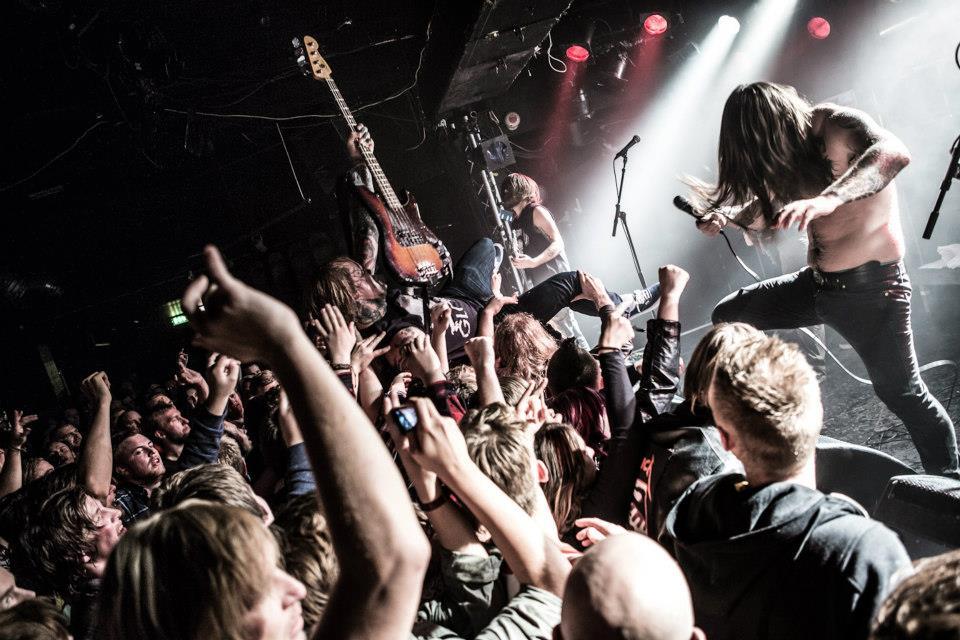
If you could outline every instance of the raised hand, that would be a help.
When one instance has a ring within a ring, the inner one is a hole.
[[[604,317],[598,348],[619,350],[625,346],[632,343],[634,336],[634,329],[630,322],[623,316],[623,312],[628,303],[623,303],[610,314]]]
[[[414,340],[402,348],[406,353],[405,363],[412,374],[428,385],[445,378],[439,358],[424,333],[418,333]]]
[[[583,271],[578,271],[580,281],[582,296],[594,302],[598,309],[604,306],[613,304],[601,280],[595,276]]]
[[[353,371],[359,374],[367,369],[375,359],[387,353],[390,349],[390,345],[377,349],[376,347],[385,337],[385,332],[380,333],[366,338],[361,338],[357,332],[356,337],[356,343],[351,353],[350,362]]]
[[[240,362],[228,356],[214,353],[210,358],[211,363],[208,368],[207,372],[210,388],[210,394],[207,401],[207,408],[211,414],[218,415],[224,414],[229,396],[234,392],[240,375]]]
[[[262,360],[268,362],[275,359],[284,344],[301,332],[297,317],[290,308],[270,296],[248,286],[231,275],[219,251],[212,245],[204,248],[204,261],[207,274],[199,276],[185,290],[182,301],[182,307],[196,333],[194,344],[208,350],[227,354],[242,361]]]
[[[357,335],[354,323],[347,323],[339,309],[333,305],[327,304],[321,309],[318,329],[321,336],[325,339],[328,349],[328,355],[332,364],[350,364],[352,353],[357,342]]]
[[[99,371],[88,376],[82,380],[80,386],[82,391],[90,401],[92,405],[109,405],[112,398],[110,388],[110,383],[105,372]]]
[[[446,333],[452,318],[452,310],[449,304],[445,301],[432,307],[430,311],[431,317],[432,332],[434,335]]]
[[[408,372],[401,372],[394,377],[389,386],[384,392],[385,397],[389,396],[392,394],[398,397],[402,395],[405,397],[408,389],[412,381],[412,374]]]
[[[685,288],[690,278],[689,273],[677,266],[670,264],[659,267],[658,272],[659,281],[661,288],[661,297],[679,296]]]
[[[401,432],[392,417],[391,410],[402,405],[395,390],[384,396],[383,407],[383,414],[387,431],[393,442],[398,454],[410,480],[414,485],[419,499],[423,502],[429,502],[436,498],[439,490],[437,473],[421,466],[411,452],[416,446],[416,434],[412,432],[408,434]],[[420,427],[418,414],[418,426],[414,431]]]
[[[441,416],[431,400],[423,398],[413,398],[411,404],[416,408],[418,419],[417,425],[411,433],[413,437],[408,437],[411,455],[418,465],[424,469],[438,474],[441,478],[456,472],[457,467],[470,462],[468,451],[464,438],[457,424],[453,419]]]
[[[0,445],[3,449],[22,449],[25,445],[31,430],[31,424],[38,420],[38,416],[34,414],[28,415],[24,415],[22,410],[14,409],[7,411],[7,417],[11,430],[0,433],[1,438]]]
[[[464,344],[465,352],[472,366],[478,371],[482,369],[493,369],[495,365],[495,355],[493,341],[492,337],[473,337]]]
[[[598,518],[588,518],[575,519],[575,526],[582,528],[575,536],[581,543],[583,547],[588,547],[600,542],[609,537],[626,533],[626,529],[620,526]]]

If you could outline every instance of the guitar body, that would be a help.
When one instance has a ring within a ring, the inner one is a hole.
[[[436,284],[449,273],[451,264],[449,254],[442,242],[422,221],[417,204],[411,193],[406,192],[402,207],[406,220],[402,223],[398,223],[398,218],[391,212],[382,199],[373,192],[362,186],[356,186],[356,191],[360,199],[379,226],[382,236],[381,252],[387,265],[397,278],[408,284]]]

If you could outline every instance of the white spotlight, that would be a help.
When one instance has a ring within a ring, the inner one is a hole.
[[[723,15],[718,20],[718,24],[722,30],[731,34],[737,34],[740,30],[740,21],[734,17],[727,15]]]

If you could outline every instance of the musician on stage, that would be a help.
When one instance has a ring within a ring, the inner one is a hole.
[[[504,207],[514,214],[511,225],[523,253],[511,259],[513,266],[524,271],[534,284],[540,284],[552,275],[571,271],[564,249],[564,242],[556,223],[550,211],[543,205],[539,186],[532,178],[520,173],[511,173],[506,176],[501,188]],[[582,348],[589,348],[576,320],[571,311],[565,308],[554,320],[566,337],[574,337]]]
[[[342,212],[346,213],[347,231],[347,246],[351,256],[370,274],[387,275],[378,263],[380,240],[380,232],[375,221],[371,215],[351,190],[351,187],[364,187],[372,192],[376,191],[371,173],[364,161],[360,148],[362,146],[372,153],[374,146],[369,130],[361,123],[356,131],[352,131],[346,142],[347,152],[351,167],[338,186],[337,199]]]
[[[904,422],[919,452],[925,472],[959,478],[957,440],[952,421],[919,376],[910,319],[912,288],[903,264],[904,244],[894,177],[911,161],[905,145],[862,111],[830,104],[809,105],[792,87],[760,82],[736,88],[725,103],[719,140],[719,178],[716,185],[694,185],[699,208],[705,215],[696,225],[706,234],[715,235],[732,220],[758,228],[806,231],[809,239],[808,266],[794,273],[746,287],[724,298],[713,311],[713,322],[743,321],[762,329],[793,328],[825,323],[840,333],[861,356],[879,398]]]

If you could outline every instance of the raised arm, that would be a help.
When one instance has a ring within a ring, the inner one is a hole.
[[[0,474],[0,498],[21,489],[23,478],[22,459],[24,448],[31,429],[29,425],[37,420],[37,415],[24,416],[21,410],[9,410],[6,415],[11,426],[9,430],[0,434],[0,444],[5,452],[4,464]]]
[[[561,552],[558,540],[548,537],[534,519],[489,479],[470,459],[462,433],[454,421],[440,416],[428,400],[414,399],[418,417],[418,423],[410,446],[412,455],[422,468],[436,473],[489,532],[519,582],[545,590],[560,596],[571,566]]]
[[[838,155],[845,152],[848,156],[842,159],[850,166],[817,197],[790,203],[781,210],[776,221],[776,228],[788,228],[795,222],[799,223],[798,229],[802,231],[816,218],[832,214],[841,205],[870,197],[882,191],[911,160],[909,151],[901,140],[880,126],[866,113],[856,109],[830,104],[823,104],[814,108],[812,125],[813,135],[821,138],[833,164],[837,163]]]
[[[372,425],[303,332],[292,309],[233,278],[215,247],[206,247],[205,256],[208,274],[195,280],[184,294],[183,307],[197,332],[196,344],[231,354],[244,361],[268,361],[279,376],[301,428],[323,503],[328,514],[333,544],[342,571],[314,637],[361,638],[407,638],[415,616],[430,548],[417,522],[401,477]]]
[[[110,437],[110,412],[111,396],[109,380],[104,372],[95,372],[81,382],[81,388],[89,400],[94,413],[91,427],[83,443],[83,448],[78,461],[81,481],[89,493],[102,502],[105,502],[109,493],[113,467],[113,455]]]
[[[465,343],[465,351],[474,369],[477,380],[477,396],[481,407],[494,403],[505,403],[503,392],[498,379],[495,368],[495,357],[492,337],[483,336],[470,339]]]

